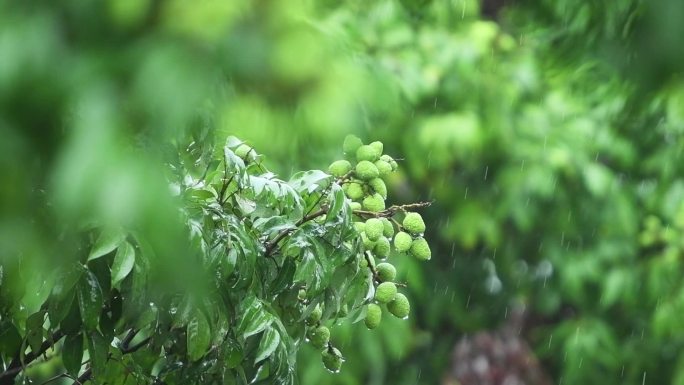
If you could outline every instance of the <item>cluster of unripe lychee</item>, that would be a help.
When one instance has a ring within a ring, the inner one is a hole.
[[[387,197],[387,189],[383,178],[397,169],[397,162],[388,155],[383,155],[383,144],[378,141],[366,145],[357,137],[351,135],[345,138],[343,148],[345,155],[345,159],[335,161],[329,166],[329,171],[333,176],[344,179],[342,187],[347,197],[352,201],[351,206],[352,210],[364,210],[370,212],[379,212],[385,210],[385,201]]]
[[[382,317],[382,306],[384,305],[389,313],[399,318],[406,318],[410,311],[410,304],[408,298],[403,294],[398,292],[395,281],[396,275],[396,268],[386,260],[391,250],[389,239],[394,236],[394,249],[400,253],[408,253],[421,260],[427,260],[431,258],[431,251],[426,241],[422,236],[425,230],[425,224],[419,213],[407,213],[401,223],[385,218],[370,218],[363,222],[357,222],[356,228],[360,232],[366,252],[365,259],[361,261],[361,265],[370,269],[375,287],[373,302],[369,303],[366,308],[365,325],[370,329],[374,329],[380,324]],[[395,234],[395,224],[400,230]],[[383,261],[376,264],[376,259]]]
[[[329,328],[321,323],[321,319],[323,311],[320,305],[316,305],[306,320],[307,325],[308,327],[306,336],[310,344],[315,348],[321,350],[322,360],[325,367],[332,372],[337,372],[339,371],[344,360],[340,351],[330,343],[330,332]]]
[[[383,153],[383,144],[378,141],[366,145],[357,137],[350,135],[345,138],[343,147],[345,159],[333,162],[328,169],[330,173],[340,179],[345,194],[351,201],[350,206],[356,217],[355,228],[359,232],[365,253],[360,265],[368,268],[373,276],[375,291],[373,302],[367,304],[365,320],[366,326],[370,329],[377,327],[382,319],[382,305],[393,315],[402,319],[408,316],[410,309],[410,303],[405,295],[397,291],[395,266],[386,261],[392,250],[392,243],[397,253],[407,253],[421,260],[431,259],[431,252],[428,244],[424,238],[425,224],[420,214],[406,211],[403,206],[386,209],[387,189],[383,178],[397,170],[397,162],[390,156]],[[401,223],[394,217],[405,213]],[[382,262],[376,264],[376,259]]]

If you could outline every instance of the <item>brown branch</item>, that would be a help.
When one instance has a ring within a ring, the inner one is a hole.
[[[0,373],[0,385],[12,385],[16,376],[30,363],[35,360],[43,354],[50,348],[54,346],[55,343],[64,337],[64,333],[58,330],[47,339],[43,343],[36,353],[33,351],[26,355],[22,361],[20,356],[21,352],[14,358],[4,372]]]
[[[147,344],[151,339],[151,337],[147,337],[131,347],[127,347],[137,332],[133,332],[133,328],[125,338],[124,341],[128,339],[126,347],[122,346],[121,353],[123,355],[135,352]],[[72,385],[81,385],[87,381],[92,377],[92,367],[88,367],[73,383]],[[111,353],[108,357],[111,357]]]
[[[294,231],[296,229],[285,229],[278,234],[266,247],[266,256],[270,256],[275,250],[279,242]],[[328,207],[324,207],[315,212],[305,216],[297,222],[296,222],[295,226],[298,227],[307,222],[327,213]]]
[[[398,212],[402,212],[411,211],[416,209],[430,206],[433,202],[420,202],[416,203],[401,205],[394,205],[384,210],[377,212],[368,211],[362,210],[357,210],[353,211],[354,214],[365,217],[374,217],[378,218],[383,217],[391,217]]]

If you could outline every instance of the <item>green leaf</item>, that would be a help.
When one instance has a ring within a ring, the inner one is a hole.
[[[33,352],[38,352],[42,344],[44,333],[43,325],[45,318],[45,311],[40,311],[29,316],[26,322],[26,326],[27,334],[26,338]]]
[[[328,196],[331,198],[330,205],[327,214],[326,219],[326,223],[330,222],[336,218],[344,206],[345,200],[345,196],[344,192],[340,186],[336,183],[332,185],[331,192]]]
[[[257,356],[255,360],[255,364],[271,356],[278,346],[280,342],[280,335],[277,330],[277,329],[273,327],[268,327],[264,333],[260,342],[257,352]]]
[[[85,270],[82,264],[76,263],[69,263],[59,269],[56,282],[52,289],[52,295],[60,299],[65,299],[67,296],[72,294],[71,290],[76,284]]]
[[[58,296],[53,296],[49,299],[48,304],[48,314],[50,321],[51,325],[56,325],[60,323],[68,314],[74,299],[75,295],[75,290],[70,290],[68,293],[64,294],[64,297]]]
[[[238,328],[242,334],[243,338],[247,338],[264,330],[272,323],[275,317],[264,309],[260,300],[255,297],[250,297],[243,302],[244,313]]]
[[[128,242],[124,242],[118,249],[113,261],[111,269],[111,275],[112,287],[122,280],[132,271],[135,261],[135,248]]]
[[[88,261],[99,258],[111,252],[119,246],[123,242],[125,238],[125,234],[119,230],[109,229],[101,231],[102,232],[96,241],[88,257]]]
[[[299,172],[294,175],[288,183],[291,186],[300,193],[307,193],[309,194],[319,189],[324,188],[330,183],[332,176],[320,170],[309,170],[311,171]]]
[[[16,354],[21,347],[22,343],[22,340],[18,330],[9,320],[2,320],[0,323],[0,356],[4,355],[12,357]]]
[[[209,347],[211,337],[210,326],[204,315],[199,311],[195,311],[187,326],[186,332],[187,336],[187,347],[188,355],[191,361],[196,361],[203,357]]]
[[[62,352],[62,358],[63,364],[68,373],[74,377],[78,376],[81,366],[83,354],[83,339],[81,333],[76,335],[68,335],[65,340]]]
[[[103,303],[103,293],[95,275],[91,272],[89,270],[79,284],[77,294],[78,302],[82,320],[88,330],[95,330],[98,325]]]
[[[74,335],[80,332],[82,326],[82,322],[79,309],[78,301],[71,300],[69,310],[61,321],[60,324],[60,328],[65,334],[70,335]]]
[[[109,343],[98,331],[94,331],[89,333],[87,337],[88,347],[88,351],[91,362],[91,367],[95,376],[96,376],[104,370],[106,366],[109,353]]]

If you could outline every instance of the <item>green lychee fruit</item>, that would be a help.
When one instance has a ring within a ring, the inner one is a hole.
[[[423,237],[419,237],[412,242],[410,249],[410,254],[420,260],[427,260],[431,259],[431,251],[427,242]]]
[[[394,280],[396,276],[396,268],[391,264],[386,262],[382,262],[376,266],[376,270],[378,279],[383,282],[390,282]]]
[[[413,241],[412,236],[405,232],[401,231],[395,235],[394,242],[394,246],[398,252],[405,252],[409,250]]]
[[[359,200],[363,198],[364,197],[364,193],[362,185],[356,182],[351,182],[353,183],[349,183],[347,189],[346,193],[349,198],[353,200]]]
[[[391,238],[394,234],[394,227],[390,220],[386,218],[382,218],[381,220],[383,224],[383,235],[386,237]]]
[[[354,226],[356,230],[360,233],[365,231],[365,226],[366,226],[365,222],[354,222]]]
[[[354,211],[362,210],[362,206],[361,203],[357,202],[351,202],[350,205],[351,210]]]
[[[311,328],[308,334],[308,338],[312,345],[316,348],[321,349],[325,348],[328,344],[330,337],[330,330],[325,326],[322,325],[312,329]]]
[[[378,159],[381,155],[382,155],[384,147],[382,142],[378,141],[375,141],[369,144],[369,146],[373,148],[375,151]]]
[[[343,145],[343,150],[345,154],[355,154],[359,147],[361,147],[363,144],[361,139],[353,135],[347,135],[344,140]]]
[[[352,166],[350,162],[346,160],[338,160],[334,162],[329,166],[329,173],[334,176],[341,177],[347,174],[351,170]]]
[[[248,145],[243,143],[238,146],[234,151],[235,155],[243,159],[251,159],[253,158],[255,154],[252,147]]]
[[[393,171],[392,168],[391,164],[382,160],[377,160],[379,161],[374,162],[379,171],[379,173],[380,177],[384,177],[388,175]]]
[[[309,315],[306,320],[307,324],[312,325],[313,325],[319,322],[322,316],[323,311],[321,307],[318,303],[313,310]]]
[[[389,239],[383,236],[376,241],[373,251],[377,257],[383,259],[389,256],[391,248]]]
[[[363,199],[362,205],[365,210],[372,212],[379,212],[385,210],[385,202],[383,198],[379,194],[375,193],[375,194],[370,195]]]
[[[382,315],[382,311],[380,307],[376,304],[371,303],[367,307],[366,315],[364,321],[365,324],[368,329],[374,329],[380,324]]]
[[[369,145],[363,145],[358,148],[356,152],[356,156],[357,162],[365,161],[374,162],[380,157],[375,148]]]
[[[362,232],[361,234],[362,240],[365,250],[373,250],[374,247],[376,242],[372,240],[370,240],[365,232]]]
[[[371,241],[376,241],[383,235],[384,227],[381,220],[377,218],[369,218],[365,223],[365,230],[366,234]]]
[[[402,224],[405,230],[413,234],[420,234],[424,232],[426,227],[421,215],[417,213],[408,213],[405,217]]]
[[[349,311],[348,309],[348,305],[347,304],[343,304],[345,305],[342,305],[337,313],[337,317],[342,318],[347,316]]]
[[[385,199],[387,198],[387,188],[384,181],[380,178],[374,178],[368,182],[369,185],[373,190],[374,191],[380,195]]]
[[[375,293],[375,300],[381,303],[387,303],[393,300],[397,293],[397,289],[396,285],[392,282],[381,282],[377,287]]]
[[[359,162],[356,166],[355,171],[357,177],[363,180],[370,180],[378,177],[379,173],[377,168],[374,164],[369,161],[364,160]]]
[[[330,372],[336,373],[340,371],[342,363],[344,362],[341,352],[337,348],[331,347],[322,352],[322,361],[327,370],[332,371]]]
[[[410,312],[410,304],[408,298],[404,294],[398,293],[397,294],[392,302],[391,300],[387,305],[387,308],[389,312],[398,318],[402,319],[407,317]]]

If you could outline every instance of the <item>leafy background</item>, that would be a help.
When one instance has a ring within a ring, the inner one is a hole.
[[[424,211],[433,252],[432,263],[419,265],[410,259],[395,259],[413,306],[409,321],[389,320],[372,332],[357,324],[333,327],[333,340],[347,356],[341,374],[325,372],[318,353],[305,346],[299,354],[298,370],[301,384],[395,384],[439,383],[449,369],[452,347],[464,335],[501,325],[516,302],[527,305],[529,322],[523,333],[556,383],[684,383],[680,319],[684,298],[681,281],[684,220],[684,185],[681,156],[684,145],[684,84],[678,36],[682,36],[681,2],[624,0],[598,4],[576,0],[499,2],[429,0],[321,2],[263,1],[107,1],[105,5],[74,2],[0,2],[0,162],[4,178],[0,192],[0,256],[5,261],[21,252],[30,262],[15,273],[2,272],[6,279],[28,280],[67,262],[78,240],[63,235],[92,218],[143,223],[170,259],[164,270],[173,276],[187,269],[173,224],[166,183],[154,167],[164,155],[165,144],[184,143],[207,127],[220,139],[234,134],[264,154],[264,165],[285,177],[309,168],[325,169],[331,160],[341,157],[340,144],[347,133],[385,142],[385,151],[401,159],[399,172],[388,183],[396,204],[433,199],[435,204]],[[41,204],[48,193],[56,205],[47,210]],[[131,147],[148,149],[132,156]],[[50,374],[56,368],[36,367]]]

